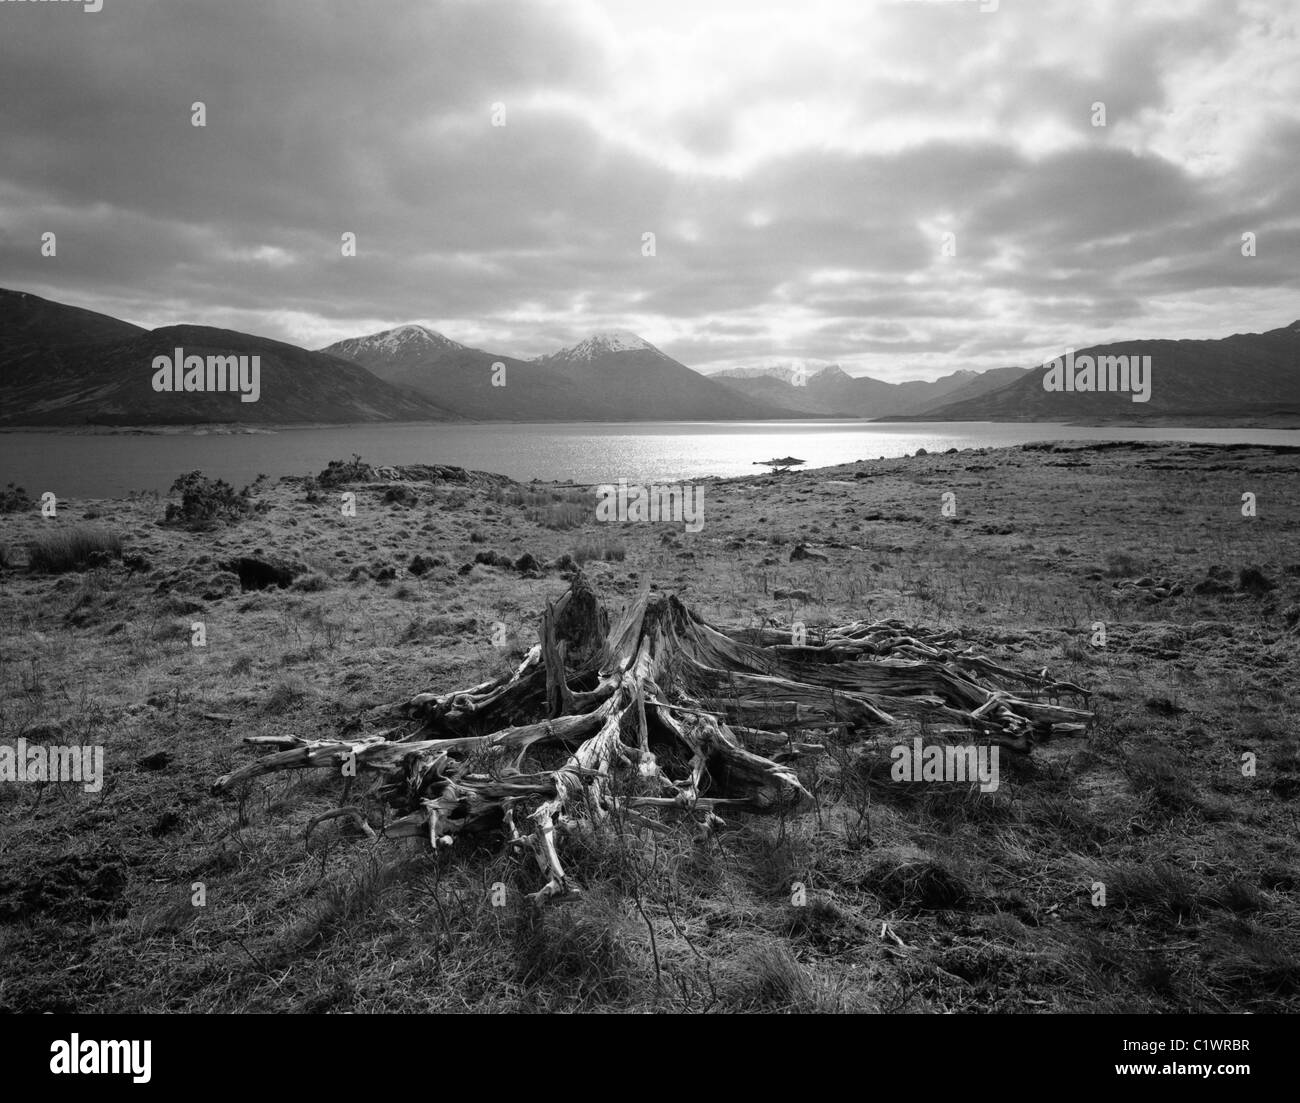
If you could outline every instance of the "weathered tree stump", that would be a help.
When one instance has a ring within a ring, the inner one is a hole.
[[[707,830],[722,825],[719,811],[795,812],[812,799],[786,760],[821,748],[795,739],[801,731],[846,743],[898,732],[899,723],[935,719],[1023,753],[1045,735],[1082,731],[1091,714],[1042,700],[1084,694],[1080,687],[1000,666],[947,638],[893,621],[828,629],[820,646],[793,646],[788,635],[771,629],[720,630],[702,621],[673,595],[646,590],[612,623],[582,573],[542,615],[541,639],[512,673],[462,691],[423,694],[374,712],[369,719],[389,727],[350,738],[252,737],[248,742],[281,748],[215,781],[214,791],[223,792],[257,776],[287,769],[321,767],[378,773],[381,782],[372,792],[398,814],[380,832],[389,837],[424,836],[433,847],[451,845],[462,832],[499,832],[510,845],[532,852],[547,880],[533,898],[539,903],[577,892],[563,868],[559,835],[582,819],[601,823],[613,814],[649,830],[664,830],[673,818],[699,819]],[[538,759],[568,749],[568,756],[544,767]],[[660,759],[686,764],[671,778]]]

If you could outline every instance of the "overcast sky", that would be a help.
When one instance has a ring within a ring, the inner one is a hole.
[[[96,14],[74,3],[0,3],[0,284],[154,326],[184,321],[230,327],[310,346],[420,320],[465,343],[524,357],[550,351],[600,328],[629,328],[690,366],[707,369],[786,357],[823,358],[890,381],[1041,360],[1061,347],[1116,337],[1213,337],[1286,325],[1300,317],[1300,57],[1296,0],[1010,0],[875,3],[870,0],[469,0],[363,3],[358,0],[106,0]],[[57,232],[57,258],[40,257],[40,235]],[[1257,233],[1257,258],[1242,257],[1241,234]],[[340,236],[357,234],[357,257],[341,256]],[[207,127],[191,126],[193,102],[206,104]],[[656,256],[642,256],[644,232],[656,234]],[[1093,126],[1094,102],[1104,102],[1107,126]],[[941,255],[946,232],[955,234],[955,257]]]

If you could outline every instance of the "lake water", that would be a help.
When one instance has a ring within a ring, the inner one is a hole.
[[[1229,428],[1186,428],[1080,427],[1046,423],[928,422],[795,421],[789,422],[712,423],[387,424],[320,428],[285,428],[270,432],[227,434],[197,430],[140,434],[93,434],[45,432],[0,432],[0,486],[14,480],[34,497],[49,489],[61,498],[120,497],[132,491],[166,491],[178,474],[197,469],[241,487],[263,472],[270,476],[318,473],[332,459],[347,459],[354,453],[375,464],[441,463],[501,473],[517,479],[570,480],[582,483],[651,482],[760,473],[754,461],[793,454],[813,467],[952,448],[995,447],[1041,440],[1095,439],[1153,440],[1300,445],[1300,430],[1260,430]]]

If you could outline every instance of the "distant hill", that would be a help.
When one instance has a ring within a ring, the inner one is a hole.
[[[836,364],[814,371],[806,369],[802,384],[795,385],[795,368],[786,362],[763,367],[730,369],[709,376],[740,394],[778,405],[793,407],[806,414],[818,416],[874,418],[892,416],[919,416],[929,409],[951,400],[952,395],[970,396],[1003,386],[1026,369],[1012,368],[994,369],[988,372],[959,371],[933,381],[910,381],[902,383],[888,383],[869,376],[851,376]]]
[[[1134,403],[1132,393],[1050,391],[1043,388],[1047,369],[1039,365],[1000,389],[972,397],[957,396],[927,413],[934,420],[1062,421],[1084,420],[1253,419],[1300,416],[1300,320],[1289,326],[1259,334],[1237,334],[1221,339],[1191,340],[1131,340],[1087,347],[1075,352],[1076,372],[1081,358],[1151,356],[1150,399]]]
[[[789,359],[770,360],[759,365],[731,368],[708,373],[708,377],[716,380],[737,379],[773,378],[791,384],[797,376],[806,379],[826,368],[834,367],[839,368],[838,364],[822,360],[806,359],[797,360]]]
[[[172,326],[150,331],[101,315],[18,292],[0,291],[0,425],[136,425],[226,423],[335,423],[394,420],[443,420],[455,416],[428,400],[387,385],[353,362],[235,331],[199,326]],[[155,356],[171,356],[178,347],[188,356],[260,356],[260,394],[257,402],[242,402],[239,393],[157,392],[152,387]]]
[[[926,396],[923,403],[913,412],[918,415],[926,414],[938,406],[977,397],[1000,389],[1025,376],[1032,369],[1016,366],[988,369],[982,372],[960,371],[933,382],[939,386],[932,396]]]

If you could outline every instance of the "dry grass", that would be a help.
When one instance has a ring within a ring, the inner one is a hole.
[[[28,546],[28,566],[31,571],[50,574],[84,570],[98,562],[105,565],[109,559],[120,559],[122,555],[122,539],[115,533],[85,525],[77,525],[58,529],[31,540]]]
[[[28,1011],[981,1011],[1294,1011],[1300,1003],[1300,853],[1293,817],[1300,786],[1297,633],[1285,614],[1300,598],[1300,462],[1286,455],[1171,447],[1085,451],[964,453],[710,484],[709,523],[698,535],[658,526],[619,526],[617,548],[572,488],[417,487],[419,506],[396,509],[362,486],[358,520],[341,524],[333,499],[305,502],[300,485],[266,488],[263,512],[211,533],[157,527],[158,498],[60,505],[59,532],[72,532],[98,509],[125,535],[119,550],[148,564],[50,575],[0,568],[0,738],[104,745],[108,780],[100,795],[65,786],[0,785],[0,898],[22,901],[22,914],[0,913],[0,1009]],[[651,581],[721,623],[818,625],[894,616],[957,631],[1013,666],[1043,667],[1094,689],[1098,723],[1088,736],[1040,747],[1027,763],[1004,760],[999,791],[892,782],[882,740],[808,756],[795,763],[817,805],[787,821],[730,813],[726,830],[699,839],[688,822],[653,837],[621,821],[564,839],[565,859],[588,895],[537,915],[524,901],[539,873],[489,840],[432,855],[412,843],[373,842],[347,818],[306,825],[339,803],[342,780],[331,770],[263,780],[225,801],[207,795],[210,780],[246,759],[241,736],[339,731],[370,707],[425,689],[471,685],[505,667],[534,637],[539,609],[568,586],[561,569],[525,573],[471,566],[482,546],[551,563],[581,547],[596,588],[615,606]],[[242,594],[215,564],[256,549],[306,562],[314,582],[299,589]],[[7,515],[5,540],[15,546],[54,535],[35,510]],[[1249,522],[1236,511],[1244,478],[1271,509]],[[825,548],[829,563],[788,562],[800,539]],[[1125,584],[1145,577],[1183,581],[1176,595]],[[958,518],[940,517],[939,494],[957,493]],[[192,622],[205,623],[207,648],[191,647]],[[1106,646],[1092,645],[1095,622],[1105,623]],[[196,881],[206,886],[206,906],[191,903]]]

